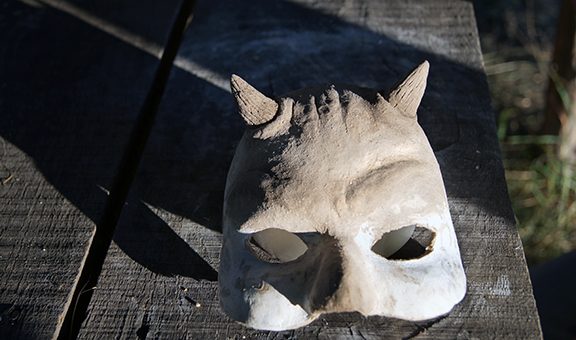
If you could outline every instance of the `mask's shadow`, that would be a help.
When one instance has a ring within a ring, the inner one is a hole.
[[[153,272],[167,276],[178,276],[189,277],[199,280],[217,281],[217,272],[183,239],[147,206],[141,202],[133,201],[124,206],[124,216],[114,235],[114,242],[131,258]]]
[[[222,208],[226,176],[236,143],[244,129],[239,119],[233,119],[233,102],[230,94],[179,68],[173,68],[167,94],[145,151],[128,203],[123,212],[114,236],[114,241],[128,256],[150,270],[161,274],[182,276],[213,281],[217,278],[215,259],[205,260],[198,254],[197,244],[185,241],[182,237],[190,232],[181,221],[191,222],[199,233],[206,231],[205,237],[220,243],[219,234],[221,230]],[[163,221],[152,209],[160,209],[172,216]],[[204,239],[202,235],[197,234],[190,237]],[[167,223],[177,223],[171,226]]]

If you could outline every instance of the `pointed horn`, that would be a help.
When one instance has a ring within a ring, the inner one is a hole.
[[[414,70],[411,73],[404,81],[391,92],[388,101],[395,107],[407,116],[415,118],[419,106],[425,90],[429,69],[429,65],[428,61],[425,61]]]
[[[278,104],[273,100],[265,96],[237,75],[232,75],[231,80],[231,89],[237,103],[240,115],[249,126],[254,126],[266,123],[272,120],[276,114],[278,109]]]

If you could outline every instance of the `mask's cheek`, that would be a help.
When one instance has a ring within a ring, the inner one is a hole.
[[[381,257],[367,256],[370,260],[365,262],[371,263],[373,272],[372,299],[379,302],[373,304],[374,308],[369,313],[416,321],[429,319],[448,313],[464,296],[466,289],[466,281],[458,250],[453,244],[453,236],[449,227],[441,228],[436,232],[417,226],[408,243],[396,253],[388,257]]]

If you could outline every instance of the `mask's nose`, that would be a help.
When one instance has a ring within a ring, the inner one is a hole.
[[[316,261],[317,265],[312,268],[313,279],[309,288],[309,308],[308,312],[319,310],[326,306],[340,286],[342,281],[343,272],[341,248],[336,239],[327,235],[322,235],[322,244],[318,245]]]
[[[333,292],[326,306],[326,310],[333,312],[357,311],[365,315],[371,315],[379,308],[378,304],[382,302],[382,297],[387,296],[386,292],[382,292],[383,282],[386,278],[381,275],[381,267],[386,265],[386,258],[399,250],[410,238],[415,228],[413,225],[386,233],[375,242],[372,235],[360,232],[354,238],[341,238],[339,245],[341,259],[340,260],[342,271],[340,282],[337,291]]]
[[[327,304],[339,287],[342,279],[342,256],[340,247],[336,239],[328,235],[323,235],[315,233],[299,234],[308,247],[307,252],[299,259],[291,263],[287,263],[280,271],[268,277],[267,282],[288,299],[292,304],[301,306],[309,315],[321,309]]]
[[[364,256],[363,251],[356,249],[348,249],[353,247],[344,247],[341,261],[343,270],[338,288],[332,295],[324,308],[332,312],[347,312],[356,311],[366,315],[370,315],[374,305],[378,303],[377,298],[379,295],[376,287],[377,283],[382,278],[377,278],[372,262]]]
[[[298,305],[309,314],[327,311],[357,311],[366,313],[373,308],[377,294],[377,281],[381,281],[377,276],[373,267],[374,263],[368,258],[381,255],[373,254],[369,246],[373,243],[371,239],[346,240],[338,239],[327,234],[311,233],[301,233],[297,235],[282,235],[283,244],[288,246],[283,249],[276,245],[275,249],[277,254],[289,254],[296,251],[293,246],[298,242],[287,243],[288,236],[301,239],[308,249],[300,258],[283,264],[271,275],[267,275],[265,281],[273,287],[294,305]],[[259,242],[264,246],[266,242]],[[278,244],[276,239],[273,244]],[[271,237],[268,241],[272,242]]]

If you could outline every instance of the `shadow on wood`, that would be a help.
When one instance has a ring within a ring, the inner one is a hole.
[[[12,306],[0,313],[0,338],[50,338],[57,334],[67,308],[74,305],[70,298],[95,229],[100,228],[113,179],[123,151],[158,62],[157,58],[129,45],[76,15],[51,7],[55,1],[3,1],[0,12],[0,166],[2,174],[0,189],[0,269],[0,303]],[[66,1],[84,14],[88,13],[112,25],[128,25],[148,39],[161,45],[173,18],[178,0],[165,1],[160,5],[155,1],[138,1],[137,7],[132,0],[86,4],[81,1]],[[118,17],[129,18],[130,24],[117,22]]]
[[[141,202],[136,202],[125,205],[124,212],[134,216],[134,220],[117,228],[113,240],[121,247],[123,251],[135,261],[157,274],[168,276],[181,276],[200,280],[217,281],[217,272],[191,248],[189,244],[177,234],[160,218]]]

